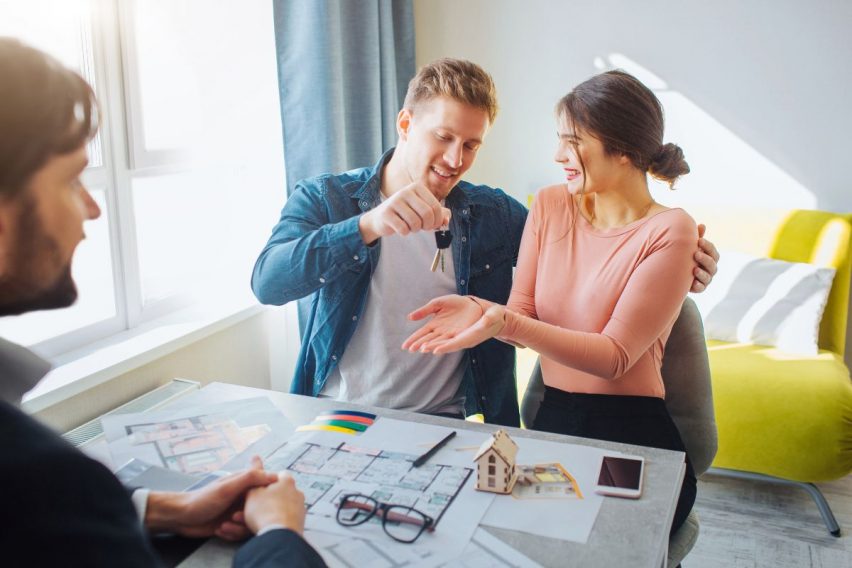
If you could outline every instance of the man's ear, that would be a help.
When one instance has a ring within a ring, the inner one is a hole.
[[[411,124],[412,117],[412,113],[410,109],[404,108],[398,113],[396,124],[398,135],[400,140],[404,141],[407,139]]]

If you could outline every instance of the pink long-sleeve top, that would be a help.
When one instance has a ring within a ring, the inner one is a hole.
[[[697,228],[692,218],[681,209],[668,209],[619,228],[598,230],[579,213],[576,203],[564,186],[552,186],[539,190],[525,227],[512,292],[509,300],[505,326],[499,337],[536,350],[541,356],[541,366],[545,384],[568,392],[663,397],[665,393],[660,371],[665,343],[692,281],[693,255],[697,246]]]

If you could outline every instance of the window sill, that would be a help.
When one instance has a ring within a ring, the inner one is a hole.
[[[267,308],[256,304],[243,303],[212,312],[208,310],[201,312],[196,308],[189,308],[149,322],[131,330],[125,331],[53,359],[54,367],[37,386],[24,396],[22,406],[25,411],[34,413],[98,386],[115,378],[260,313]]]

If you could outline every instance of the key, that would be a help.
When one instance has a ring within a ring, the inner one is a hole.
[[[431,265],[430,270],[433,272],[435,272],[437,268],[441,255],[442,257],[442,252],[439,248],[436,252]]]
[[[444,255],[444,251],[451,245],[453,236],[449,230],[440,230],[435,232],[435,237],[437,249],[431,267],[431,271],[435,272],[440,261],[442,273],[445,271]]]

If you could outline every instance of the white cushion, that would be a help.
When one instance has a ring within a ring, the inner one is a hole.
[[[819,326],[836,269],[803,263],[794,263],[753,256],[733,251],[722,251],[718,271],[705,293],[691,295],[701,313],[707,338],[728,341],[773,346],[787,352],[804,355],[817,355]]]

